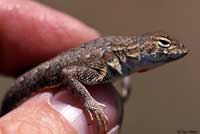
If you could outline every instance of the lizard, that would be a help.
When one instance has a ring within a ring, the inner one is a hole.
[[[10,87],[3,100],[1,110],[1,117],[18,106],[23,99],[30,97],[35,92],[42,89],[47,88],[67,86],[71,86],[74,94],[83,104],[91,120],[95,120],[97,123],[98,133],[102,132],[106,133],[107,129],[108,119],[104,112],[105,105],[96,101],[90,94],[84,85],[94,85],[98,84],[111,83],[117,80],[125,80],[123,91],[125,93],[122,98],[126,98],[130,89],[126,80],[129,75],[136,72],[143,72],[157,67],[164,64],[174,61],[183,57],[188,53],[188,49],[179,41],[164,32],[151,32],[136,36],[107,36],[98,38],[81,44],[80,47],[74,48],[63,52],[50,60],[45,62],[26,72],[16,79],[15,83]]]

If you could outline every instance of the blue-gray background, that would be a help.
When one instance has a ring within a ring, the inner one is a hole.
[[[184,0],[98,0],[47,0],[39,0],[42,2],[52,7],[68,13],[76,17],[85,22],[89,25],[95,28],[103,34],[118,34],[134,35],[152,31],[161,30],[168,32],[186,44],[190,49],[190,53],[184,59],[164,66],[146,73],[136,74],[133,77],[133,92],[131,98],[125,106],[125,113],[122,133],[137,134],[177,134],[179,130],[197,130],[200,134],[200,115],[199,117],[200,109],[200,94],[199,77],[200,61],[199,63],[200,53],[199,39],[200,31],[200,1]],[[7,88],[12,80],[8,78],[0,77],[0,86],[2,90]]]

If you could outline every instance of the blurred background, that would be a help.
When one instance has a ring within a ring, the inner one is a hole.
[[[169,64],[157,69],[144,73],[138,74],[134,74],[132,88],[133,86],[133,91],[129,100],[125,106],[124,119],[122,129],[122,133],[137,134],[177,134],[185,131],[189,134],[193,131],[196,133],[200,133],[200,96],[199,73],[200,63],[198,59],[200,58],[200,36],[200,1],[184,0],[101,0],[97,1],[91,0],[80,1],[68,0],[38,0],[52,7],[60,10],[78,18],[99,31],[104,35],[110,34],[113,35],[136,35],[148,32],[160,30],[165,31],[176,37],[189,47],[190,53],[182,60]],[[1,77],[0,80],[0,89],[7,89],[11,81],[9,78]]]

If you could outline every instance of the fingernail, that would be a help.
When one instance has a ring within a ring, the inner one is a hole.
[[[120,127],[118,126],[120,125],[117,125],[111,129],[107,134],[119,134]]]
[[[80,133],[77,134],[88,134],[88,124],[86,119],[82,110],[71,105],[67,104],[67,102],[71,101],[68,93],[64,91],[60,91],[62,92],[59,92],[54,96],[50,99],[50,103],[54,109],[58,112],[68,121],[69,121],[72,126]]]
[[[34,101],[34,99],[38,100],[39,99],[46,100],[47,98],[47,100],[52,97],[52,94],[48,92],[43,92],[45,93],[41,93],[34,96],[29,99],[33,99]]]

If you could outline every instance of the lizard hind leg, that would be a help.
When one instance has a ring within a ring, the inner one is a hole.
[[[108,119],[104,112],[105,105],[98,102],[92,97],[86,88],[82,83],[94,83],[95,80],[98,80],[98,77],[100,77],[100,74],[96,71],[90,68],[77,66],[69,66],[71,67],[67,67],[62,70],[62,75],[64,79],[64,83],[67,83],[73,88],[73,92],[77,98],[81,100],[84,104],[84,106],[86,109],[88,113],[91,120],[96,120],[97,122],[97,130],[99,134],[102,132],[104,133],[107,131],[107,127]]]

